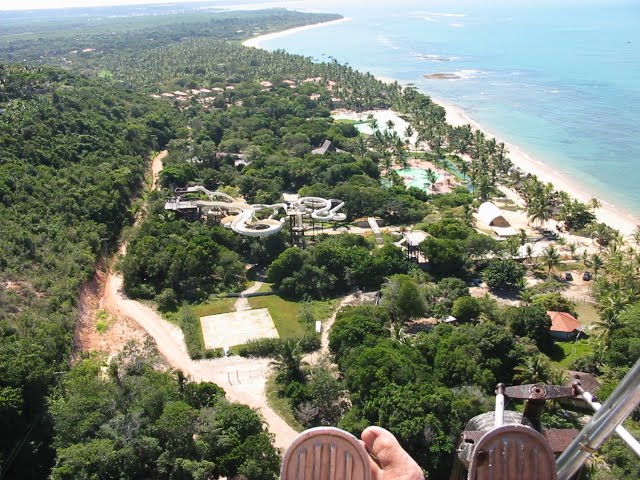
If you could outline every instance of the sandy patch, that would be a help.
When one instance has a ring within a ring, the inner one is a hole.
[[[390,131],[396,133],[403,141],[409,139],[411,145],[415,148],[415,144],[418,134],[414,132],[410,138],[405,135],[406,128],[409,126],[409,122],[400,117],[399,113],[389,109],[381,110],[372,110],[361,112],[357,112],[343,109],[339,109],[332,112],[332,117],[337,120],[343,120],[364,121],[368,120],[370,116],[376,119],[378,125],[378,129],[383,132],[388,130],[387,123],[390,119],[393,123],[393,127]]]
[[[284,37],[304,31],[337,23],[351,21],[351,18],[345,17],[347,18],[338,19],[325,22],[302,26],[281,31],[257,36],[253,38],[244,41],[242,45],[246,47],[262,48],[262,43],[272,39]]]
[[[267,308],[263,308],[206,316],[200,318],[203,334],[206,349],[222,348],[245,344],[249,340],[259,338],[278,338],[279,336],[272,319]]]

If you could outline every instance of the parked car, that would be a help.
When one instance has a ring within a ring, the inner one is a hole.
[[[583,274],[582,279],[585,281],[590,281],[592,278],[592,274],[590,272],[586,271]]]
[[[571,272],[566,272],[565,275],[565,280],[568,281],[573,281],[573,277]]]

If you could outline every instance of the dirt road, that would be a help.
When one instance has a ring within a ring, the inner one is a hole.
[[[153,181],[152,189],[159,189],[159,175],[163,168],[163,160],[168,154],[168,150],[163,150],[157,155],[152,159],[151,169]]]
[[[121,276],[112,272],[108,277],[101,306],[112,315],[119,318],[132,318],[154,339],[158,349],[172,368],[179,369],[186,375],[197,381],[211,381],[223,387],[229,400],[245,404],[260,411],[268,425],[269,431],[275,435],[275,445],[279,448],[287,448],[298,434],[287,424],[267,405],[265,393],[266,377],[269,371],[269,359],[247,359],[240,357],[230,357],[208,360],[192,360],[187,353],[182,330],[165,320],[153,309],[139,302],[129,299],[121,293],[123,280]]]
[[[192,360],[187,353],[182,332],[179,328],[163,319],[155,310],[139,302],[127,298],[122,292],[123,278],[109,268],[108,273],[97,272],[95,278],[86,285],[80,300],[76,347],[80,351],[96,350],[106,352],[112,356],[118,353],[129,339],[133,339],[142,342],[147,334],[153,338],[160,353],[166,360],[170,367],[181,370],[185,375],[196,381],[211,381],[224,388],[228,400],[245,404],[260,411],[275,439],[276,447],[285,449],[298,434],[267,405],[265,393],[266,379],[269,372],[269,360],[232,357],[208,360]],[[152,161],[153,188],[158,188],[159,174],[163,166],[162,162],[168,151],[161,151]],[[96,317],[99,310],[105,310],[110,316],[110,325],[106,332],[98,333],[96,326]],[[249,306],[245,298],[240,298],[238,308],[242,309]],[[126,243],[122,243],[118,250],[121,255],[126,252]],[[256,284],[250,291],[259,289],[260,285]]]

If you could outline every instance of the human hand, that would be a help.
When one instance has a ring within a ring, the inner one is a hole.
[[[421,469],[418,465],[402,448],[393,434],[383,428],[375,426],[372,426],[365,429],[361,435],[362,440],[366,449],[377,461],[370,457],[370,463],[373,480],[424,480],[424,476]]]

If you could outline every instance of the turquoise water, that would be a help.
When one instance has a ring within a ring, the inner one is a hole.
[[[640,2],[608,1],[538,1],[534,7],[523,1],[445,2],[399,0],[368,3],[366,8],[355,2],[291,2],[290,7],[341,13],[352,20],[265,41],[262,46],[269,49],[283,49],[321,60],[335,59],[376,75],[414,84],[422,91],[462,108],[473,118],[493,133],[549,164],[550,168],[587,187],[593,195],[638,214],[640,208],[640,108]],[[431,73],[453,73],[462,78],[456,80],[428,80],[423,75]]]
[[[410,167],[412,168],[399,169],[395,171],[403,178],[406,187],[414,187],[424,191],[429,191],[430,183],[427,176],[425,169],[416,168]],[[440,175],[436,175],[436,181],[440,180]]]

